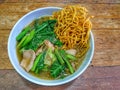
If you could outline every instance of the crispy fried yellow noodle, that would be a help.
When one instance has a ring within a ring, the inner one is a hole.
[[[88,15],[88,10],[84,7],[77,5],[69,5],[71,6],[67,6],[62,9],[62,10],[55,12],[54,13],[52,18],[57,19],[58,22],[57,23],[55,28],[55,32],[60,40],[64,44],[62,48],[64,49],[68,49],[75,48],[76,46],[78,47],[79,45],[79,48],[84,48],[85,46],[85,48],[89,46],[88,43],[90,32],[90,31],[92,27],[91,21],[90,20],[91,16]]]

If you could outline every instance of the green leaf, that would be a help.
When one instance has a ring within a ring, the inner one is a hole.
[[[57,60],[52,64],[52,65],[50,69],[50,75],[55,78],[57,77],[64,71],[65,67],[61,65],[60,64]]]
[[[27,44],[33,39],[35,32],[35,30],[32,30],[23,43],[22,42],[22,47],[23,47]]]
[[[44,67],[44,60],[46,52],[47,51],[43,51],[39,61],[37,64],[36,68],[35,73],[40,73],[40,72]]]
[[[19,41],[31,30],[30,26],[26,26],[28,27],[25,27],[22,31],[16,38],[17,41]]]
[[[45,58],[44,63],[45,64],[48,66],[51,66],[56,59],[56,57],[54,53],[52,52],[52,48],[48,48],[48,50],[47,50]]]
[[[66,56],[66,54],[64,50],[59,50],[60,54],[62,57],[68,68],[71,74],[74,73],[74,70],[71,64]]]
[[[39,61],[41,57],[42,53],[40,53],[36,58],[33,65],[31,69],[31,71],[35,71],[36,68]]]
[[[61,65],[65,64],[64,63],[64,61],[59,52],[58,49],[55,49],[55,54]]]

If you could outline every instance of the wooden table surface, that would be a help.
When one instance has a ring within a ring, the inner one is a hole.
[[[29,90],[48,90],[46,89],[53,90],[120,90],[120,0],[0,0],[0,90],[22,90],[20,89]],[[33,84],[24,79],[16,73],[16,72],[13,68],[9,60],[7,50],[7,43],[10,32],[15,23],[24,15],[29,12],[40,7],[53,6],[63,7],[64,6],[68,4],[79,4],[86,7],[88,9],[90,14],[95,16],[96,17],[92,19],[93,27],[92,31],[94,35],[95,43],[95,50],[93,59],[90,66],[88,68],[84,73],[75,80],[67,84],[59,86],[51,87],[47,87]]]

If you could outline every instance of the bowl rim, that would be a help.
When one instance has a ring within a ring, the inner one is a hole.
[[[92,47],[92,52],[90,57],[89,60],[86,65],[82,70],[81,72],[69,79],[63,82],[55,83],[50,83],[38,82],[34,80],[33,80],[26,76],[21,72],[19,70],[16,65],[15,66],[13,59],[12,61],[12,57],[10,53],[10,43],[12,34],[15,28],[20,21],[21,23],[21,19],[22,20],[27,16],[30,14],[31,14],[39,10],[50,9],[63,9],[59,7],[41,7],[43,8],[39,8],[31,11],[26,14],[19,19],[13,27],[10,33],[8,40],[8,47],[7,45],[9,59],[12,64],[12,65],[17,72],[18,73],[24,78],[29,81],[36,84],[46,86],[55,86],[64,84],[74,80],[75,79],[83,73],[87,68],[92,60],[94,53],[94,37],[92,31],[90,31],[90,34],[92,42],[91,41],[92,44],[91,49]]]

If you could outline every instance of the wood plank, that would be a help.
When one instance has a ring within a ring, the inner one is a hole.
[[[35,2],[39,3],[40,2],[53,2],[62,3],[60,2],[65,3],[70,3],[68,2],[73,3],[100,3],[98,4],[103,3],[108,3],[106,4],[112,3],[110,4],[120,3],[120,1],[118,0],[1,0],[0,2],[11,3],[19,3],[17,2],[21,3],[25,2],[23,3],[27,2],[34,3]]]
[[[66,5],[67,4],[61,3],[47,3],[41,2],[43,3],[1,3],[0,6],[1,10],[0,8],[0,12],[4,13],[9,12],[9,13],[13,13],[17,12],[18,13],[22,12],[26,12],[26,13],[37,8],[49,6],[53,6],[62,7]],[[114,11],[115,11],[117,12],[115,13],[120,12],[120,5],[118,4],[79,4],[85,7],[92,12],[92,11],[97,13],[106,13]],[[74,3],[69,3],[72,4],[76,4]]]
[[[0,69],[13,69],[13,68],[8,57],[7,46],[8,37],[10,32],[10,30],[0,30]]]
[[[97,30],[104,28],[109,28],[109,30],[116,28],[114,29],[120,29],[120,18],[118,19],[116,19],[112,18],[114,19],[108,18],[102,18],[96,17],[92,19],[93,27],[93,29],[99,29]],[[12,28],[17,21],[23,16],[22,14],[18,15],[14,15],[14,16],[13,18],[13,14],[12,14],[8,16],[1,15],[0,18],[2,18],[0,25],[0,29],[12,29]]]
[[[120,66],[115,66],[108,67],[104,66],[106,67],[102,66],[104,67],[95,66],[91,67],[93,66],[89,66],[87,70],[86,70],[84,74],[85,74],[84,78],[86,79],[90,79],[93,78],[93,75],[95,79],[96,79],[100,78],[98,79],[106,78],[110,78],[114,77],[115,78],[120,77],[119,67],[120,67]],[[89,74],[86,73],[90,72],[89,73]]]
[[[97,29],[101,28],[99,29],[106,28],[113,28],[117,29],[117,27],[120,31],[119,27],[120,29],[120,18],[118,19],[104,18],[98,18],[100,17],[96,18],[98,17],[92,19],[93,26],[93,29]]]
[[[119,90],[120,86],[119,83],[120,85],[120,71],[119,73],[120,66],[117,66],[113,67],[88,67],[86,71],[75,80],[71,82],[64,85],[51,87],[43,86],[38,85],[31,83],[28,81],[20,77],[22,76],[18,75],[16,71],[14,70],[0,70],[0,86],[1,90],[49,90],[47,89],[52,90]]]
[[[114,29],[120,28],[120,5],[118,4],[93,4],[95,5],[91,4],[81,4],[84,6],[88,9],[91,15],[92,15],[96,17],[92,20],[93,22],[93,29],[106,28],[116,28]],[[24,15],[32,10],[33,10],[40,7],[49,6],[60,6],[62,7],[66,5],[62,3],[57,4],[59,3],[27,3],[29,4],[25,3],[4,3],[6,4],[1,4],[0,7],[1,8],[0,11],[0,29],[11,29],[15,23],[16,23],[18,19]]]
[[[24,14],[17,14],[13,13],[11,14],[7,15],[9,14],[3,15],[5,14],[1,15],[0,16],[0,28],[1,30],[6,29],[12,29],[14,25],[17,21],[17,20],[21,18]]]
[[[37,8],[48,6],[52,6],[56,5],[62,7],[66,5],[64,4],[58,3],[60,4],[54,3],[28,3],[30,4],[22,3],[8,3],[10,4],[6,3],[8,4],[2,4],[1,3],[0,8],[2,8],[0,11],[1,15],[5,15],[5,16],[10,14],[13,13],[18,13],[16,14],[21,13],[26,13]],[[105,4],[94,4],[96,5],[90,4],[82,4],[82,6],[84,6],[88,9],[90,14],[95,16],[96,17],[111,18],[120,18],[120,5],[118,4],[109,4],[111,5]]]
[[[91,65],[96,66],[113,66],[120,65],[120,47],[119,49],[120,41],[120,30],[113,30],[111,33],[111,30],[93,30],[93,32],[95,40],[95,50],[94,57],[92,61]],[[0,69],[11,69],[13,68],[10,63],[7,52],[7,42],[10,31],[11,30],[0,30],[0,67],[1,65]],[[4,66],[3,64],[4,62]]]
[[[95,39],[95,50],[94,57],[92,63],[92,65],[97,66],[109,66],[120,65],[120,47],[119,49],[120,45],[120,30],[117,31],[115,30],[110,31],[109,29],[109,31],[105,30],[97,30],[93,31],[93,32]]]
[[[106,18],[106,15],[105,18],[101,16],[102,17],[96,17],[98,16],[95,17],[91,20],[93,24],[93,29],[95,29],[108,28],[109,30],[112,29],[120,29],[120,18],[114,18],[114,15],[113,18],[109,17],[110,18]],[[1,14],[0,17],[0,22],[1,20],[0,25],[0,29],[12,29],[12,28],[17,21],[24,15],[26,14],[24,13],[16,13],[18,14],[14,13],[8,13],[10,14],[7,13],[5,14]]]

